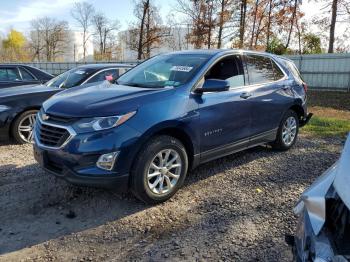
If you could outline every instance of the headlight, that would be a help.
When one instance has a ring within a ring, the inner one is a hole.
[[[9,110],[11,108],[5,105],[0,105],[0,112],[4,112]]]
[[[94,131],[98,131],[108,129],[119,126],[128,120],[137,113],[134,111],[123,115],[116,116],[102,117],[88,118],[84,118],[80,120],[73,125],[73,129],[74,129],[79,133],[89,132]]]

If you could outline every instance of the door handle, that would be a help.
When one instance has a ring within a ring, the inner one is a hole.
[[[241,93],[240,97],[244,99],[246,99],[252,96],[252,94],[248,92],[245,92]]]
[[[282,86],[281,89],[285,91],[289,90],[291,88],[288,86]]]

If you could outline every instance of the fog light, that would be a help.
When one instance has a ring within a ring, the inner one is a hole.
[[[113,152],[101,155],[96,163],[97,167],[98,167],[105,170],[109,170],[109,171],[113,169],[116,159],[119,153],[119,151],[115,152]]]

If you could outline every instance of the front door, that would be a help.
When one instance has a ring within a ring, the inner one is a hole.
[[[214,64],[205,76],[202,82],[206,79],[218,79],[230,81],[230,90],[221,92],[214,92],[204,93],[196,99],[199,105],[200,125],[201,160],[206,161],[227,154],[232,151],[237,147],[244,148],[247,143],[246,139],[250,136],[250,128],[251,118],[250,105],[244,97],[247,88],[245,85],[245,78],[242,61],[240,55],[233,55],[224,58]]]

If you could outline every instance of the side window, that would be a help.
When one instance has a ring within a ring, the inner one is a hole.
[[[293,62],[286,62],[287,66],[293,75],[295,79],[299,82],[304,82],[302,77],[299,71],[296,66]]]
[[[7,71],[6,68],[0,68],[0,81],[7,81],[8,79],[7,75]]]
[[[274,74],[274,78],[275,80],[279,80],[283,78],[284,76],[284,74],[277,64],[272,60],[271,60],[273,68]]]
[[[18,72],[16,68],[1,68],[0,71],[0,81],[17,81],[21,80],[21,79]]]
[[[218,62],[209,70],[205,76],[205,79],[219,79],[228,81],[230,83],[230,87],[236,87],[243,86],[245,85],[244,74],[243,64],[240,55],[234,55],[232,56],[226,57],[222,59]]]
[[[114,79],[118,77],[119,75],[119,70],[117,69],[109,69],[111,70],[107,70],[100,72],[90,79],[87,83],[93,83],[102,81],[106,80],[106,76],[110,76],[111,75]]]
[[[250,84],[260,84],[275,81],[274,72],[270,58],[262,56],[256,55],[246,55],[247,70],[248,72],[249,80]]]
[[[19,67],[20,73],[21,71],[22,78],[23,80],[28,81],[35,80],[35,78],[25,69],[21,67]]]

